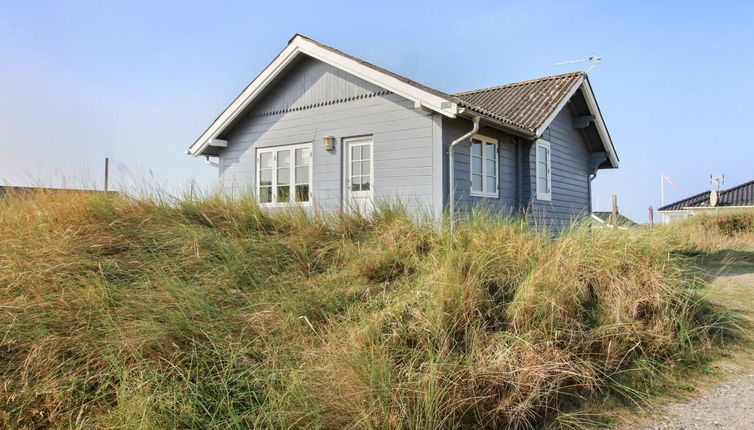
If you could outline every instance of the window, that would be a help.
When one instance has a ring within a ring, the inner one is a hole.
[[[365,143],[350,143],[350,162],[349,181],[352,192],[365,191],[369,191],[371,187],[371,176],[370,172],[371,168],[371,140]]]
[[[310,203],[311,185],[311,144],[257,149],[257,197],[260,203],[267,205],[298,203]]]
[[[496,140],[477,135],[472,137],[471,142],[470,172],[471,174],[471,194],[477,196],[491,197],[498,198],[498,143]]]
[[[546,141],[541,140],[536,143],[536,191],[537,199],[549,201],[551,200],[551,150],[550,143]]]

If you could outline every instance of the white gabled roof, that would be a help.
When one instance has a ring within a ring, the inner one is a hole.
[[[416,104],[454,119],[459,112],[458,104],[451,97],[391,73],[297,34],[292,38],[287,46],[243,91],[215,120],[191,146],[186,153],[196,156],[200,155],[225,129],[235,119],[241,114],[286,67],[298,55],[305,54],[349,73],[412,101]]]
[[[595,118],[595,125],[612,167],[618,167],[618,158],[585,72],[580,72],[543,78],[451,95],[428,87],[303,36],[297,33],[278,55],[211,124],[191,146],[186,153],[198,157],[210,146],[227,146],[227,142],[218,138],[248,106],[254,102],[298,55],[307,55],[414,102],[415,106],[439,113],[450,118],[480,116],[489,125],[532,140],[539,138],[576,91],[581,89],[589,109]],[[557,89],[551,86],[558,83]]]

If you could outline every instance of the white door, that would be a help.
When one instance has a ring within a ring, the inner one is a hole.
[[[346,154],[345,173],[346,179],[346,187],[345,202],[347,210],[356,210],[366,215],[372,212],[373,206],[373,190],[374,186],[373,175],[373,167],[372,138],[355,138],[345,140]]]

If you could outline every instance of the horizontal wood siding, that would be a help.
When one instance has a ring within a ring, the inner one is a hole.
[[[535,179],[536,171],[536,151],[531,147],[529,151],[529,176],[528,181],[531,200],[531,215],[534,222],[550,224],[556,231],[590,213],[590,192],[589,169],[591,155],[584,140],[578,130],[573,127],[574,118],[569,108],[565,106],[541,137],[551,143],[551,162],[552,198],[550,202],[536,199]]]
[[[255,179],[256,148],[312,142],[313,170],[312,191],[314,206],[328,211],[342,208],[343,191],[343,138],[372,135],[374,144],[374,192],[376,201],[397,200],[416,211],[424,213],[431,205],[433,189],[433,123],[432,116],[414,108],[413,103],[397,95],[377,90],[372,94],[362,94],[349,100],[322,104],[316,107],[289,111],[285,106],[296,106],[300,101],[290,94],[299,94],[309,104],[317,104],[318,97],[339,100],[352,97],[354,88],[370,88],[367,84],[357,78],[337,73],[329,66],[304,62],[302,70],[292,70],[288,76],[297,78],[280,82],[293,87],[276,87],[269,100],[263,100],[252,112],[286,109],[285,112],[260,116],[248,115],[227,133],[228,147],[220,153],[220,178],[223,188],[233,196],[254,190]],[[323,136],[335,136],[338,143],[334,151],[326,151],[323,146]],[[313,79],[311,73],[321,78]],[[316,91],[310,88],[317,85]]]
[[[460,211],[466,211],[474,207],[485,207],[497,213],[510,214],[516,207],[516,149],[509,136],[498,130],[481,126],[479,134],[498,140],[499,144],[499,170],[498,174],[499,184],[499,198],[494,198],[471,196],[470,155],[470,141],[457,145],[454,150],[455,165],[454,170],[456,208]],[[471,121],[464,119],[453,119],[443,118],[443,149],[444,153],[448,152],[451,142],[469,132],[472,128]],[[448,201],[449,188],[445,187],[443,201]],[[448,169],[445,169],[445,183],[449,183]]]
[[[297,61],[271,88],[263,98],[261,102],[252,107],[250,114],[255,115],[271,113],[278,113],[284,110],[311,107],[325,103],[386,92],[385,90],[377,86],[308,56],[301,56]]]

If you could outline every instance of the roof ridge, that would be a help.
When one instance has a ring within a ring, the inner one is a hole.
[[[754,180],[751,180],[735,186],[734,186],[725,190],[721,190],[720,193],[726,193],[733,190],[752,184],[754,184]]]
[[[454,96],[459,96],[490,91],[500,89],[526,85],[538,82],[549,80],[560,79],[566,77],[581,75],[586,76],[586,73],[582,71],[574,72],[556,75],[553,75],[516,82],[489,87],[450,94]]]
[[[713,190],[706,190],[688,197],[663,206],[657,209],[659,211],[669,210],[669,208],[679,205],[683,205],[681,209],[686,206],[690,203],[697,199],[702,198],[710,194]],[[730,193],[734,193],[739,189],[754,185],[754,179],[740,184],[727,189],[718,191],[720,200],[727,194]]]
[[[674,206],[681,203],[690,201],[695,199],[696,198],[704,196],[706,194],[708,195],[713,190],[706,190],[683,199],[678,200],[674,202],[670,203],[658,208],[657,211],[661,211],[664,210],[669,207]]]
[[[440,97],[446,98],[449,101],[458,103],[459,99],[451,94],[425,85],[415,80],[399,74],[341,50],[332,46],[298,33],[297,33],[290,39],[289,44],[298,37],[302,38],[320,47],[357,62],[382,73],[387,74],[408,84],[422,89],[426,91],[431,92]]]

